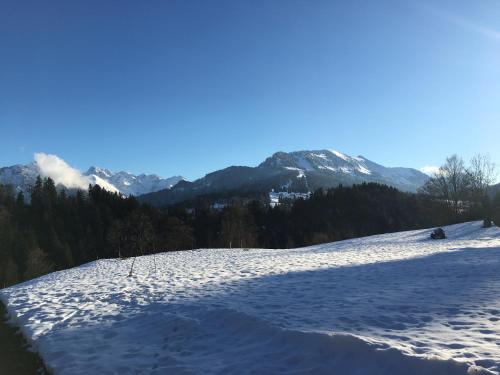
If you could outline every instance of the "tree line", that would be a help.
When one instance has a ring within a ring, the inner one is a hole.
[[[309,198],[283,202],[278,207],[270,207],[265,201],[255,200],[248,203],[237,203],[218,210],[207,205],[188,210],[182,207],[156,208],[139,202],[134,198],[108,192],[97,185],[89,186],[88,191],[69,195],[64,190],[58,191],[53,180],[38,178],[27,201],[22,193],[15,195],[11,187],[0,185],[0,286],[6,286],[54,271],[64,269],[102,258],[124,258],[161,252],[200,248],[237,247],[284,248],[297,247],[375,234],[439,226],[483,217],[489,215],[500,223],[500,193],[493,199],[482,194],[487,190],[464,192],[472,186],[470,180],[466,189],[455,181],[471,177],[455,176],[446,169],[457,161],[450,158],[441,173],[432,178],[419,194],[405,193],[391,187],[373,183],[316,190]],[[460,173],[471,173],[459,168]],[[455,195],[459,191],[464,195]]]

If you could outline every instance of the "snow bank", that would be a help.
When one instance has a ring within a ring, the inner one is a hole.
[[[499,373],[500,366],[500,230],[496,228],[482,229],[480,223],[466,223],[445,228],[449,239],[441,241],[429,241],[429,230],[396,233],[290,250],[261,250],[222,249],[168,253],[138,258],[135,265],[136,277],[127,278],[131,260],[104,260],[56,273],[0,291],[0,296],[14,320],[39,352],[49,368],[57,374],[118,373],[258,373],[427,374],[464,374]]]

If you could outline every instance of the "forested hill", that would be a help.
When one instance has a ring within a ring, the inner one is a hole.
[[[390,187],[373,183],[315,191],[308,200],[300,200],[273,208],[259,201],[229,206],[221,210],[206,208],[191,210],[180,208],[159,209],[137,202],[133,197],[125,198],[115,193],[110,193],[96,185],[72,195],[57,191],[52,180],[38,178],[32,190],[31,204],[27,204],[23,195],[14,196],[10,187],[0,186],[0,286],[9,285],[53,271],[64,269],[100,258],[127,257],[158,252],[197,248],[238,247],[284,248],[302,246],[368,235],[442,225],[447,223],[476,218],[473,213],[465,212],[455,214],[439,200],[422,195],[401,192]]]

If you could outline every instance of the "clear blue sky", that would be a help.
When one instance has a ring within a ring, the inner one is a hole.
[[[378,1],[264,0],[137,1],[77,0],[45,1],[1,0],[0,5],[0,166],[30,162],[35,151],[56,154],[80,170],[95,164],[115,170],[155,173],[165,176],[180,174],[192,179],[228,165],[255,165],[276,151],[331,148],[353,155],[361,154],[384,165],[417,167],[440,164],[446,156],[456,152],[467,158],[477,152],[489,153],[495,162],[500,163],[500,4],[498,0],[382,0]]]

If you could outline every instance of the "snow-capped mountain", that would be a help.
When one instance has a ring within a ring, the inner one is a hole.
[[[92,166],[83,175],[91,177],[98,178],[112,185],[116,188],[123,194],[136,196],[140,195],[165,189],[170,189],[180,181],[185,179],[181,176],[175,176],[168,178],[162,178],[155,174],[148,175],[144,174],[136,175],[128,172],[122,171],[114,173],[107,169]]]
[[[340,184],[349,185],[365,182],[375,182],[393,186],[401,190],[414,192],[426,182],[429,177],[416,169],[408,168],[389,168],[371,161],[361,156],[353,157],[334,150],[317,150],[315,151],[277,152],[256,167],[234,166],[213,172],[193,182],[186,181],[180,176],[162,178],[156,175],[135,175],[128,172],[113,172],[105,168],[91,167],[84,174],[71,167],[55,155],[35,154],[35,162],[25,165],[17,165],[10,167],[0,168],[0,184],[12,184],[17,191],[27,192],[38,175],[49,176],[60,186],[72,189],[78,188],[85,189],[90,184],[97,184],[110,191],[119,192],[125,195],[143,196],[141,200],[157,205],[166,205],[173,204],[209,194],[229,193],[234,190],[267,193],[271,191],[290,191],[304,193],[320,188],[334,187]]]
[[[347,155],[335,150],[321,150],[317,151],[301,151],[288,153],[280,152],[276,153],[257,167],[263,169],[295,171],[297,178],[313,178],[321,176],[335,177],[338,180],[342,180],[346,183],[371,182],[378,182],[387,184],[398,188],[405,191],[415,191],[420,187],[428,180],[428,176],[421,172],[415,169],[398,167],[394,168],[386,167],[373,162],[361,156],[354,157]]]
[[[32,163],[25,165],[18,164],[13,166],[0,168],[0,184],[7,185],[12,185],[17,193],[21,192],[26,193],[29,191],[30,185],[31,187],[39,174],[40,174],[39,169],[36,163],[32,161]]]
[[[168,190],[160,191],[143,196],[141,200],[158,205],[167,205],[189,200],[203,195],[226,192],[233,190],[242,190],[268,192],[272,190],[283,191],[306,192],[321,188],[335,187],[340,184],[349,185],[365,182],[374,182],[393,186],[403,191],[415,192],[419,188],[425,184],[429,177],[416,169],[399,167],[395,168],[386,167],[371,161],[361,156],[353,157],[334,150],[315,150],[317,151],[277,152],[256,167],[250,167],[234,166],[208,174],[204,177],[193,182],[183,182]]]
[[[116,192],[126,195],[139,195],[170,188],[183,179],[180,175],[168,178],[162,178],[156,175],[145,175],[147,174],[136,175],[126,172],[120,172],[114,173],[107,169],[92,167],[85,173],[81,173],[73,168],[70,167],[61,160],[62,163],[53,165],[49,168],[37,161],[24,165],[17,165],[0,168],[0,184],[8,185],[12,185],[16,192],[21,192],[28,194],[38,175],[45,177],[50,177],[54,179],[59,188],[75,189],[79,188],[84,189],[90,184],[96,184],[109,191]]]

